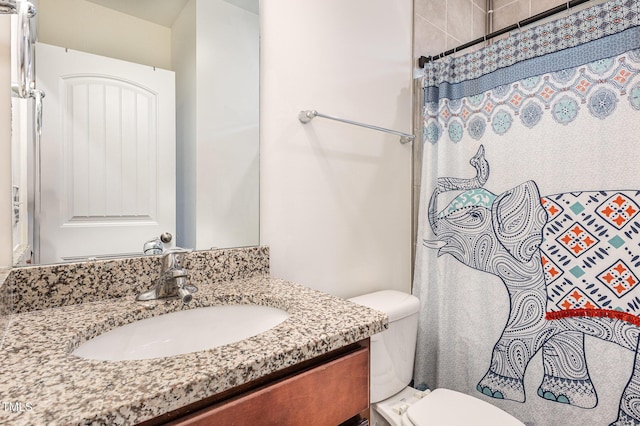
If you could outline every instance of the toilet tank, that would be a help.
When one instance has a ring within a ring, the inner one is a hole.
[[[389,318],[389,325],[388,329],[371,337],[370,358],[371,403],[379,402],[393,395],[409,385],[412,378],[417,334],[419,306],[419,299],[412,295],[394,290],[384,290],[348,299],[353,302],[386,313]]]

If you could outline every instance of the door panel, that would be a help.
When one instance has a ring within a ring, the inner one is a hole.
[[[141,253],[144,241],[168,231],[175,234],[175,85],[173,72],[38,43],[38,87],[45,91],[43,133],[41,146],[42,168],[41,263],[48,263],[88,256],[95,257]]]

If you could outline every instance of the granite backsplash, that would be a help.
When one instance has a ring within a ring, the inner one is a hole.
[[[59,264],[13,268],[4,272],[0,272],[0,329],[3,336],[11,314],[127,296],[134,296],[152,287],[160,275],[161,263],[161,255],[105,260],[88,261],[77,263]],[[184,264],[189,273],[190,282],[198,286],[231,280],[255,277],[269,274],[269,248],[264,246],[200,251],[194,251],[186,256]]]

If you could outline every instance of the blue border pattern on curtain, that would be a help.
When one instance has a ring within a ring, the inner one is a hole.
[[[625,74],[636,73],[640,67],[640,52],[634,52],[640,45],[640,3],[629,0],[615,0],[586,9],[568,17],[524,31],[478,51],[458,58],[451,57],[426,64],[423,82],[424,97],[423,114],[424,118],[423,135],[425,141],[436,144],[446,127],[453,143],[459,141],[466,127],[474,139],[480,139],[489,120],[493,118],[493,130],[500,134],[507,131],[513,118],[495,110],[500,105],[510,106],[517,111],[528,98],[537,97],[549,110],[549,102],[564,91],[571,90],[584,99],[594,91],[598,83],[611,82],[625,89],[624,83]],[[565,100],[556,105],[555,110],[560,110],[564,115],[554,114],[555,120],[565,125],[576,108],[571,101]],[[531,103],[529,108],[522,111],[524,124],[530,128],[544,109]],[[610,68],[614,63],[610,58],[631,51],[629,60],[621,65],[625,70]],[[583,74],[585,79],[573,81],[576,68],[588,64],[591,74]],[[633,87],[630,99],[634,108],[640,109],[640,88]],[[601,91],[592,99],[594,104],[613,100],[610,93]],[[590,111],[600,118],[608,111],[599,111],[594,106]],[[539,75],[550,74],[541,85]]]

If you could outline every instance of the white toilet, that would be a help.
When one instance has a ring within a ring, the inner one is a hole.
[[[371,426],[380,426],[389,424],[393,426],[424,426],[428,425],[449,426],[497,426],[523,426],[524,424],[502,410],[484,401],[462,393],[445,389],[421,392],[408,386],[412,378],[418,324],[419,300],[414,296],[394,290],[387,290],[362,295],[348,300],[386,313],[389,318],[389,329],[371,337],[371,363],[370,370]]]

